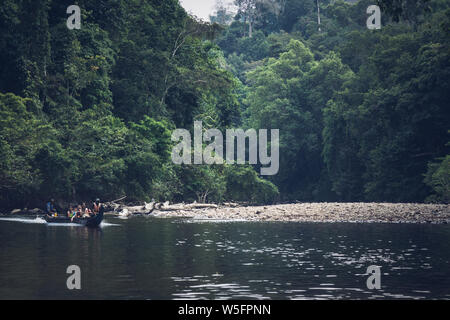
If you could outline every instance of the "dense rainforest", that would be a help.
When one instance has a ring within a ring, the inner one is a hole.
[[[188,15],[176,0],[0,0],[0,208],[37,206],[52,197],[66,201],[88,200],[96,197],[112,200],[126,195],[129,200],[192,201],[241,201],[264,204],[282,201],[380,201],[399,202],[450,201],[450,0],[344,1],[319,0],[320,26],[316,0],[235,0],[237,11],[231,13],[219,0],[216,12],[208,23]],[[204,128],[280,129],[280,171],[274,177],[261,177],[255,165],[174,165],[171,160],[173,130],[180,128],[191,130],[196,120],[202,120]],[[382,9],[382,29],[367,30],[367,7],[375,2]],[[74,3],[81,8],[81,29],[67,28],[67,8]]]

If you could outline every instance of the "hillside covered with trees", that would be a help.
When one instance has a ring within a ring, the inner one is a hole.
[[[377,1],[382,9],[382,29],[368,31],[366,8],[375,1],[320,1],[320,27],[318,23],[316,0],[238,0],[236,15],[219,3],[212,25],[189,16],[176,0],[2,0],[0,11],[0,208],[38,205],[52,197],[69,201],[89,200],[96,196],[109,201],[126,195],[130,200],[191,201],[243,201],[262,204],[278,201],[383,201],[397,202],[450,201],[450,0],[394,1]],[[202,120],[204,128],[280,129],[280,172],[272,177],[260,177],[258,167],[231,165],[174,165],[170,157],[173,145],[171,134],[176,127],[192,130],[195,120]],[[82,13],[82,29],[68,30],[66,8],[78,4]]]

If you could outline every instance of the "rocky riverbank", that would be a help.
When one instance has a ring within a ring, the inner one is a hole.
[[[160,218],[191,218],[199,220],[223,220],[235,221],[239,220],[252,221],[308,222],[345,222],[408,223],[423,223],[446,224],[450,223],[450,206],[443,204],[403,204],[381,203],[304,203],[263,206],[241,206],[237,204],[216,205],[202,204],[157,204],[151,203],[143,206],[131,207],[116,205],[109,214],[126,217],[138,214],[145,214]]]
[[[309,222],[322,222],[387,223],[422,223],[445,224],[450,223],[450,205],[442,204],[410,204],[388,203],[303,203],[260,206],[248,206],[232,203],[226,203],[221,205],[196,203],[188,204],[150,203],[134,206],[111,202],[104,204],[108,216],[130,217],[136,215],[147,215],[159,218],[190,218],[198,220],[245,221]],[[46,214],[41,209],[23,210],[15,209],[8,215],[17,216],[25,215],[30,216],[38,216]]]

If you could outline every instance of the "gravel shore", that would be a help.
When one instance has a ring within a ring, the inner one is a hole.
[[[219,206],[216,208],[208,208],[189,210],[172,211],[168,212],[155,210],[151,215],[161,218],[173,218],[177,217],[192,218],[202,220],[225,220],[234,221],[238,220],[255,221],[308,222],[361,222],[368,223],[372,222],[381,223],[422,223],[445,224],[450,223],[450,205],[420,204],[367,203],[299,203],[297,204],[290,204],[266,206],[242,207],[233,207]]]

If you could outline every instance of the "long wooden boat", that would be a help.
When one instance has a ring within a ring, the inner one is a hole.
[[[76,218],[72,220],[71,218],[67,217],[54,217],[44,216],[44,220],[45,219],[47,223],[54,223],[58,224],[67,223],[79,224],[88,227],[95,228],[99,226],[103,220],[104,216],[104,208],[102,207],[101,206],[100,211],[97,215],[89,218]]]

